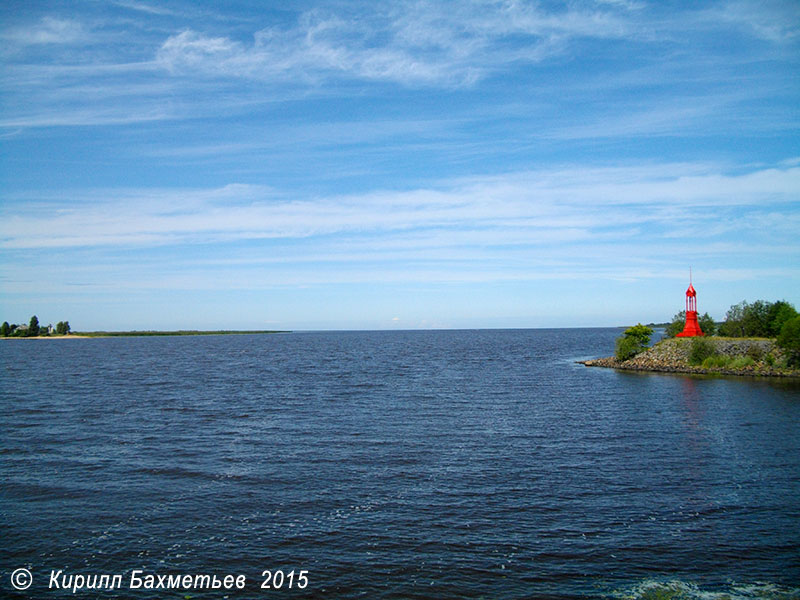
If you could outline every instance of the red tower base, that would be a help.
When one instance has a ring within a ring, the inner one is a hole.
[[[699,325],[696,311],[686,311],[686,317],[685,326],[682,332],[677,334],[677,337],[688,337],[705,336]]]

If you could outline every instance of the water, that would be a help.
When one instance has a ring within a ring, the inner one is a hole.
[[[789,382],[623,373],[575,365],[575,360],[610,354],[617,329],[546,330],[308,333],[277,335],[5,341],[0,343],[2,408],[2,540],[0,597],[101,597],[483,598],[800,598],[800,384]],[[46,589],[51,569],[74,574],[124,573],[126,585],[129,572],[246,574],[247,589],[233,592],[123,590],[73,593]],[[308,587],[267,591],[259,588],[262,570],[308,570]],[[29,567],[35,580],[28,592],[14,592],[8,574],[18,567]]]

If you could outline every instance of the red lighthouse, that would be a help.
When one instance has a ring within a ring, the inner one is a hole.
[[[696,292],[692,285],[690,276],[690,284],[686,292],[685,325],[683,331],[677,334],[677,337],[687,337],[704,336],[698,322],[696,302]]]

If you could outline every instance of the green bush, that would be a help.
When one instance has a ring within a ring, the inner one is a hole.
[[[772,353],[768,353],[764,359],[767,365],[771,367],[775,364],[775,357]]]
[[[653,333],[653,329],[640,323],[627,329],[626,329],[623,335],[637,340],[642,346],[646,347]]]
[[[638,324],[625,330],[622,337],[618,338],[616,342],[616,358],[623,361],[631,358],[645,350],[648,346],[650,338],[653,332],[651,328],[641,324]]]
[[[787,363],[791,366],[800,367],[800,315],[785,322],[777,339],[777,344],[787,352]]]
[[[616,340],[616,350],[615,354],[617,359],[621,361],[627,360],[633,357],[640,352],[640,344],[633,338],[623,336]]]
[[[704,360],[715,355],[716,351],[714,344],[701,337],[692,338],[692,342],[689,354],[689,363],[692,365],[701,365]]]

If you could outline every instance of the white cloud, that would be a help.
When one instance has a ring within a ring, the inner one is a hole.
[[[191,31],[184,31],[179,34],[171,37],[161,46],[158,56],[158,61],[172,71],[202,68],[212,65],[222,73],[230,67],[233,62],[241,62],[243,57],[242,45],[225,38],[219,37],[205,37]]]
[[[596,74],[554,79],[551,72],[527,71],[520,83],[531,87],[531,100],[550,102],[566,92],[574,103],[582,92],[606,98],[614,89],[644,90],[641,106],[619,106],[614,102],[595,102],[585,121],[580,118],[561,130],[545,130],[540,134],[549,139],[684,133],[705,120],[720,128],[735,127],[783,126],[791,114],[743,110],[759,91],[767,97],[792,94],[792,88],[774,91],[775,81],[744,81],[737,89],[751,92],[748,100],[716,85],[732,77],[731,53],[710,56],[694,51],[697,39],[744,29],[752,35],[778,41],[796,39],[798,11],[779,3],[760,13],[748,3],[731,3],[705,10],[678,10],[673,18],[658,19],[657,11],[621,1],[573,2],[562,8],[518,1],[424,2],[336,4],[333,10],[311,10],[286,23],[235,36],[217,20],[177,15],[163,19],[152,15],[170,12],[146,3],[122,0],[116,4],[135,10],[141,21],[121,33],[119,23],[86,14],[82,20],[50,16],[34,24],[12,26],[1,35],[10,47],[0,52],[4,58],[25,58],[3,66],[0,87],[7,99],[0,127],[107,125],[208,116],[312,93],[349,94],[351,82],[398,84],[412,88],[465,88],[488,78],[557,58],[577,67],[577,58],[591,59],[581,42],[606,40],[600,53],[607,59],[638,51],[631,41],[645,43],[634,67],[626,59],[619,69],[603,67]],[[703,96],[677,95],[688,79],[696,82],[698,77],[708,78]],[[761,60],[774,55],[763,49],[740,60]],[[653,86],[661,86],[664,101],[651,104]],[[171,35],[163,34],[166,23],[180,23]],[[665,45],[676,50],[663,57]],[[560,112],[551,120],[560,125]]]
[[[798,220],[793,207],[800,192],[800,167],[764,169],[740,174],[727,174],[702,165],[652,165],[626,168],[578,168],[465,179],[430,188],[402,192],[384,191],[358,195],[289,199],[261,186],[234,185],[208,190],[105,191],[88,194],[79,202],[55,198],[7,202],[2,215],[5,230],[0,245],[6,249],[94,246],[144,247],[163,244],[228,243],[236,240],[303,239],[329,235],[397,237],[429,236],[433,233],[453,240],[467,234],[461,244],[486,246],[556,244],[580,241],[601,241],[610,232],[622,237],[643,226],[665,239],[686,237],[696,230],[711,232],[727,214],[738,223],[759,223],[775,232],[784,230],[774,225]],[[740,212],[753,213],[745,219]]]
[[[190,73],[216,77],[241,77],[268,80],[277,78],[315,81],[328,76],[347,76],[359,79],[391,81],[411,85],[467,85],[518,62],[538,62],[551,55],[562,51],[564,44],[575,38],[618,38],[628,34],[628,24],[613,11],[596,7],[569,8],[561,12],[546,12],[535,6],[517,2],[476,2],[451,4],[407,2],[389,9],[378,8],[355,17],[346,13],[333,15],[315,11],[304,13],[294,27],[265,29],[257,32],[250,44],[223,37],[207,36],[190,29],[170,37],[159,50],[156,61],[172,73]]]
[[[119,0],[113,3],[124,8],[149,14],[161,16],[170,15],[175,15],[175,12],[162,6],[133,1],[125,1]]]
[[[75,20],[52,17],[45,17],[35,25],[27,27],[18,27],[2,33],[2,38],[19,46],[59,44],[74,44],[86,41],[88,33],[83,24]]]
[[[721,19],[767,41],[781,43],[793,41],[800,36],[800,4],[792,0],[760,0],[756,2],[749,0],[739,0],[725,3],[721,10],[709,14],[709,19]]]

